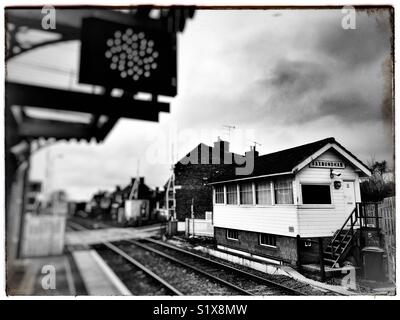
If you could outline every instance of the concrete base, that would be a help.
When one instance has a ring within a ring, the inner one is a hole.
[[[330,268],[332,267],[326,266],[325,267],[325,272],[328,277],[329,274],[342,273],[343,273],[348,270],[348,267]],[[320,272],[320,265],[318,264],[305,264],[307,265],[302,265],[302,269],[306,271],[315,272]],[[358,269],[357,267],[356,269]]]
[[[349,266],[347,266],[336,268],[332,268],[328,266],[325,266],[325,274],[326,280],[332,279],[334,278],[339,280],[349,273]],[[302,274],[312,279],[319,281],[321,281],[321,277],[320,266],[319,264],[304,264],[306,265],[302,265]],[[354,267],[356,272],[360,269],[356,267]]]
[[[274,275],[284,275],[294,279],[308,284],[321,291],[329,293],[329,291],[332,291],[342,295],[356,295],[357,293],[349,290],[345,287],[331,285],[314,280],[308,278],[298,272],[290,266],[270,264],[263,262],[257,261],[251,258],[248,258],[219,250],[201,246],[194,247],[194,249],[233,263],[235,263],[259,271]]]

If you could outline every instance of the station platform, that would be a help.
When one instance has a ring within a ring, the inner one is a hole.
[[[104,261],[94,250],[78,250],[61,255],[50,257],[22,259],[16,261],[13,272],[7,284],[7,294],[11,296],[69,296],[92,295],[98,296],[127,295],[132,295],[129,291]]]

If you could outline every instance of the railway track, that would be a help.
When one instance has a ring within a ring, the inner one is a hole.
[[[121,249],[109,242],[102,242],[102,245],[115,255],[121,258],[125,263],[129,264],[140,273],[135,275],[140,278],[140,288],[138,288],[138,282],[133,280],[133,288],[130,284],[129,289],[134,293],[144,294],[143,290],[148,291],[144,293],[148,295],[152,293],[159,295],[176,295],[180,296],[184,294],[178,290],[162,278]],[[86,231],[90,229],[73,222],[69,222],[67,227],[71,230],[78,231]],[[114,269],[120,270],[120,274],[128,270],[131,276],[133,273],[131,267],[124,266],[120,264],[110,266]],[[124,277],[126,279],[121,279],[124,283],[129,285],[131,279],[127,279]],[[138,290],[135,290],[135,286]]]
[[[235,290],[242,295],[305,295],[304,293],[295,289],[242,270],[216,261],[163,242],[147,238],[139,241],[133,240],[129,240],[128,242],[151,252],[183,266],[224,285],[228,286]]]
[[[170,294],[177,295],[209,295],[213,294],[222,295],[246,295],[255,296],[278,295],[309,295],[308,284],[302,284],[290,278],[289,285],[285,285],[286,281],[274,281],[255,274],[195,253],[154,239],[146,238],[138,240],[127,240],[115,243],[104,242],[96,248],[100,254],[106,249],[142,271],[148,277],[152,278]],[[73,229],[88,230],[84,227],[72,222]],[[192,281],[192,286],[199,286],[198,292],[194,292],[188,287]],[[332,290],[332,294],[338,294]]]
[[[169,293],[176,295],[183,295],[182,290],[176,288],[181,286],[186,290],[185,294],[190,294],[187,289],[189,283],[182,278],[182,270],[189,270],[197,275],[195,282],[204,282],[204,278],[208,278],[213,284],[204,285],[207,287],[212,287],[217,294],[232,295],[258,295],[260,290],[254,290],[254,287],[250,288],[252,283],[249,284],[246,289],[241,286],[237,285],[235,277],[230,279],[224,278],[214,272],[210,272],[210,266],[203,269],[203,265],[196,266],[195,262],[189,263],[176,258],[172,255],[150,247],[138,241],[131,240],[123,243],[129,243],[128,248],[120,249],[125,246],[120,244],[116,245],[108,242],[102,242],[101,246],[96,246],[100,255],[104,255],[104,249],[108,250],[121,257],[127,262],[138,268],[166,288]],[[148,261],[146,266],[146,260],[153,260],[149,257],[139,253],[138,249],[148,252],[159,257],[172,263],[180,267],[174,272],[170,268],[169,273],[175,273],[174,280],[179,280],[174,286],[162,278],[160,273],[153,272],[154,262]],[[80,231],[89,229],[76,223],[70,221],[69,228]],[[263,294],[275,294],[277,292],[263,289]],[[118,263],[110,266],[114,269],[119,268]],[[143,262],[142,262],[132,256],[139,255]],[[110,256],[106,257],[109,262],[113,260]],[[197,292],[198,295],[204,294],[204,292]],[[138,247],[133,250],[132,245]],[[256,287],[258,285],[253,283]],[[130,253],[127,252],[129,249]]]

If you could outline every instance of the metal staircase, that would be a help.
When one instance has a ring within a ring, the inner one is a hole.
[[[349,251],[355,243],[360,230],[364,228],[372,228],[379,229],[379,218],[377,203],[357,203],[356,206],[342,226],[334,235],[324,251],[324,264],[332,267],[333,268],[338,267],[340,262],[344,259]],[[372,204],[372,211],[367,209],[368,205],[371,209],[371,204]]]
[[[356,206],[344,223],[342,227],[335,233],[330,242],[326,248],[324,252],[324,263],[332,267],[332,268],[337,267],[340,261],[344,258],[351,246],[354,241],[357,232],[356,227],[360,226],[358,210],[358,206]]]

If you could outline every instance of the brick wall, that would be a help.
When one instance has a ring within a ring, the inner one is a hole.
[[[320,263],[319,262],[320,258],[319,253],[319,249],[318,238],[302,238],[300,242],[300,259],[302,264]],[[324,237],[323,240],[323,248],[325,249],[328,245],[331,239],[331,237]],[[305,242],[311,242],[311,246],[305,246]]]
[[[259,244],[259,233],[247,231],[239,231],[239,240],[233,240],[227,239],[226,234],[227,229],[214,227],[215,237],[217,244],[243,251],[274,259],[281,260],[285,263],[290,264],[295,266],[297,261],[297,239],[293,237],[289,237],[276,235],[276,248],[270,248]]]
[[[206,184],[217,179],[221,179],[233,176],[237,167],[243,164],[234,164],[239,156],[229,152],[229,143],[225,141],[220,140],[214,143],[214,148],[201,143],[176,164],[174,168],[175,178],[175,185],[180,186],[176,191],[176,212],[178,220],[183,220],[191,217],[191,205],[193,200],[195,218],[205,218],[205,212],[213,210],[213,198],[212,187]]]
[[[204,219],[206,211],[212,211],[213,207],[213,198],[212,187],[206,184],[222,174],[226,174],[234,169],[233,165],[215,164],[186,164],[186,165],[178,163],[175,167],[175,184],[181,188],[176,190],[176,212],[178,220],[183,220],[186,218],[190,218],[192,199],[193,199],[195,219],[196,218]]]

